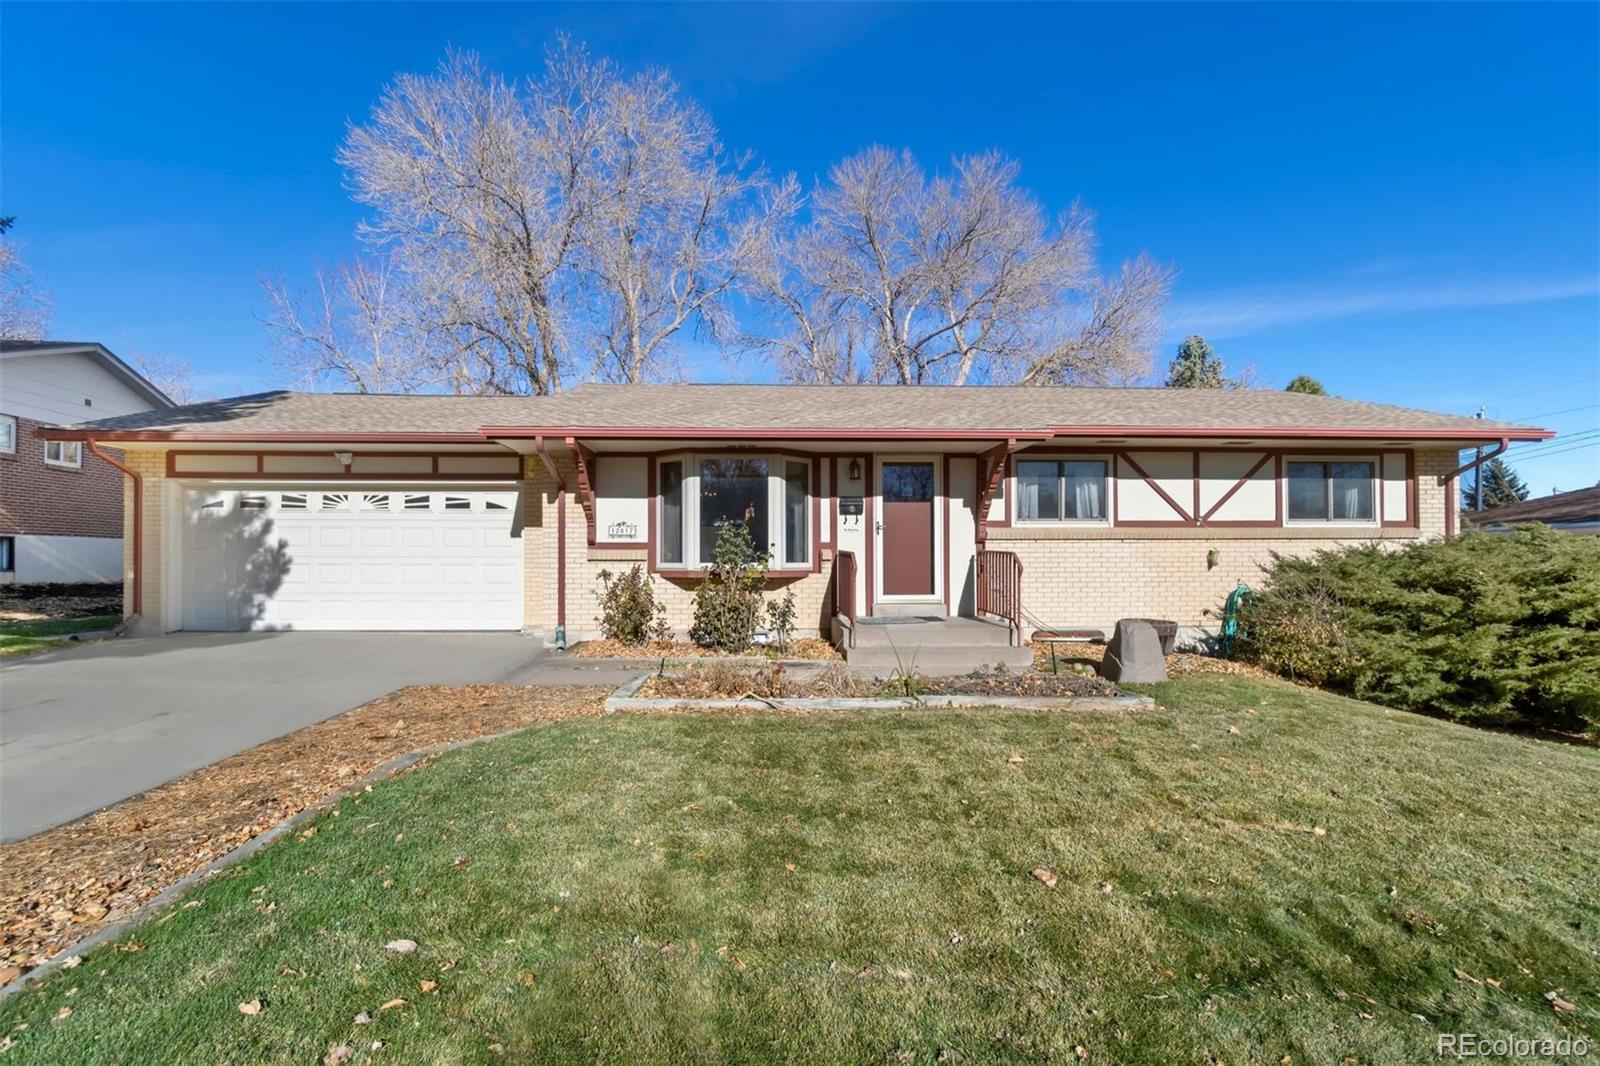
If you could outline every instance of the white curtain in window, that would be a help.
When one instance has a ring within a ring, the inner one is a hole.
[[[1039,511],[1039,487],[1038,483],[1020,482],[1021,493],[1019,497],[1020,517],[1028,519],[1050,517],[1041,515]]]
[[[1103,517],[1101,508],[1102,486],[1100,481],[1083,478],[1075,479],[1074,494],[1075,516],[1080,519],[1099,519]]]

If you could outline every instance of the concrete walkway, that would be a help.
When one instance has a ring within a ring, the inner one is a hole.
[[[0,842],[17,839],[74,819],[263,742],[343,712],[402,686],[427,683],[618,684],[637,671],[583,665],[585,661],[547,653],[538,640],[513,633],[283,633],[189,634],[117,640],[0,664]]]

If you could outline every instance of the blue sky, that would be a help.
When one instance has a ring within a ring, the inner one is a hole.
[[[1234,369],[1251,364],[1267,386],[1310,372],[1340,395],[1539,422],[1575,437],[1600,425],[1600,5],[732,6],[7,5],[0,13],[0,212],[17,215],[28,258],[55,298],[55,334],[189,360],[209,393],[237,393],[284,383],[266,356],[258,273],[298,280],[350,253],[360,210],[347,197],[333,156],[348,120],[361,120],[395,72],[430,70],[448,46],[473,49],[508,76],[536,71],[543,47],[561,30],[630,68],[665,65],[716,120],[727,143],[806,179],[871,143],[909,147],[927,164],[995,146],[1021,161],[1024,183],[1052,210],[1079,199],[1095,211],[1107,263],[1145,250],[1182,271],[1169,312],[1171,339],[1202,331]],[[1600,439],[1580,450],[1521,446],[1511,456],[1537,493],[1600,480]],[[738,371],[711,360],[700,376],[727,377]]]

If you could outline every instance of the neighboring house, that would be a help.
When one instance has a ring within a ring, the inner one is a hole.
[[[1600,533],[1600,485],[1474,512],[1465,512],[1462,517],[1466,525],[1497,532],[1519,523],[1537,523],[1572,532]]]
[[[1546,430],[1321,396],[1250,390],[715,385],[587,385],[547,398],[266,393],[50,431],[57,441],[95,440],[124,449],[139,486],[129,525],[140,547],[127,601],[146,629],[520,629],[575,640],[596,632],[598,573],[640,564],[654,574],[672,626],[683,633],[719,520],[749,520],[770,553],[770,588],[793,590],[808,631],[890,614],[991,616],[1017,628],[1110,627],[1122,616],[1161,617],[1204,628],[1236,582],[1255,582],[1272,552],[1301,553],[1347,543],[1400,542],[1455,532],[1459,449],[1553,436]]]
[[[123,475],[111,465],[88,454],[82,441],[45,440],[34,435],[38,427],[98,418],[124,416],[173,407],[172,400],[101,344],[57,341],[6,341],[0,341],[0,583],[73,582],[112,582],[122,579]]]

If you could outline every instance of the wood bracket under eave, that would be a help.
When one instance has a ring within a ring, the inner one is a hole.
[[[977,518],[976,539],[979,545],[986,543],[990,508],[1004,476],[1006,458],[1018,449],[1017,438],[1009,438],[1003,443],[981,454],[979,472],[981,483],[976,514]]]
[[[597,538],[597,526],[594,485],[595,481],[594,472],[595,456],[591,449],[583,445],[573,437],[566,437],[565,444],[575,454],[577,471],[577,488],[580,504],[585,516],[588,545],[595,545]]]

